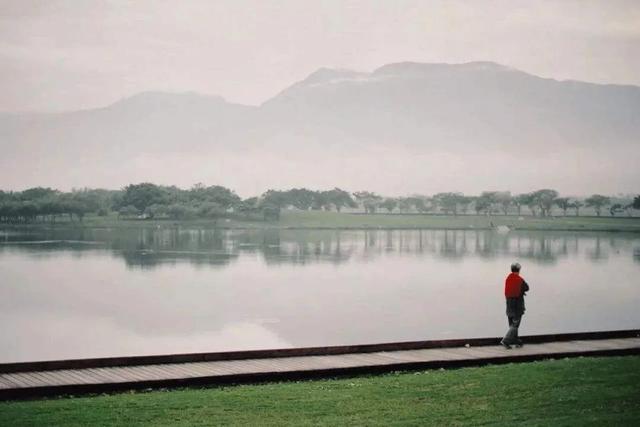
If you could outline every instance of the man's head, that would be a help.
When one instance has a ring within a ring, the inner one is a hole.
[[[521,268],[521,265],[519,263],[515,262],[511,264],[511,272],[515,273],[519,273]]]

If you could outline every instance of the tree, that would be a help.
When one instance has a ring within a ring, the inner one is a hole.
[[[269,190],[260,197],[259,207],[268,206],[276,207],[280,209],[289,205],[290,201],[287,192],[274,190]]]
[[[513,204],[513,199],[509,191],[498,191],[493,193],[493,200],[501,209],[504,215],[507,215],[509,207]]]
[[[584,203],[580,202],[579,200],[575,200],[570,204],[570,208],[575,209],[576,215],[577,216],[579,216],[580,208],[584,206]]]
[[[355,208],[358,206],[348,192],[336,187],[332,190],[322,192],[322,196],[329,202],[327,203],[333,204],[338,212],[340,212],[342,208],[346,207]]]
[[[327,191],[323,191],[319,192],[315,192],[312,204],[311,209],[316,210],[321,210],[330,211],[332,204],[329,200],[329,196]]]
[[[358,200],[363,207],[366,213],[375,213],[376,209],[377,209],[378,205],[382,199],[382,197],[372,192],[364,191],[354,192],[353,194],[356,200]]]
[[[254,214],[259,212],[258,204],[260,200],[256,197],[252,197],[242,200],[237,206],[238,212],[245,214]]]
[[[135,217],[140,214],[138,210],[135,206],[131,205],[127,205],[129,206],[124,206],[120,208],[118,212],[118,216],[119,218],[123,217],[126,218]]]
[[[447,192],[449,193],[439,193],[433,196],[433,200],[439,205],[441,209],[445,214],[452,213],[453,215],[457,215],[458,209],[458,205],[464,196],[460,193]]]
[[[233,191],[222,186],[213,186],[205,187],[203,184],[199,183],[193,186],[187,193],[187,197],[188,201],[197,204],[208,202],[216,203],[225,210],[238,204],[242,200]],[[174,203],[179,202],[181,190],[175,187],[164,188],[166,195],[171,194]]]
[[[142,183],[138,184],[131,184],[124,188],[124,194],[121,202],[122,206],[132,205],[137,209],[142,212],[149,206],[156,204],[167,204],[168,196],[166,192],[160,187],[151,183]]]
[[[299,189],[292,189],[286,192],[285,193],[285,198],[288,200],[289,204],[301,210],[309,210],[314,204],[319,207],[321,207],[330,202],[319,203],[321,198],[318,197],[321,193],[309,190],[305,188],[301,188]]]
[[[82,222],[85,215],[90,212],[96,212],[100,207],[99,201],[94,194],[85,190],[78,190],[71,193],[62,194],[59,199],[60,201],[60,210],[68,214],[70,219],[73,219],[73,214]]]
[[[458,203],[460,210],[463,214],[466,214],[469,208],[469,206],[475,199],[474,197],[468,196],[460,196]]]
[[[561,198],[556,198],[554,202],[559,208],[563,210],[563,216],[567,216],[567,211],[570,207],[571,209],[572,204],[569,198],[565,197]]]
[[[415,208],[417,212],[421,213],[425,213],[432,209],[433,207],[430,202],[429,198],[425,196],[414,195],[409,197],[404,198],[401,203],[407,208],[408,211],[411,207]]]
[[[387,209],[390,214],[398,205],[398,200],[394,198],[386,198],[378,205],[382,208]]]
[[[632,206],[633,209],[639,209],[640,211],[640,195],[638,196],[637,196],[633,199]]]
[[[149,218],[153,218],[165,216],[167,213],[167,205],[154,204],[152,205],[147,207],[144,212]]]
[[[599,194],[594,194],[585,200],[586,206],[593,207],[596,212],[597,216],[601,216],[601,209],[610,203],[610,198]]]
[[[624,211],[624,210],[623,206],[619,203],[614,203],[616,204],[611,205],[609,209],[609,211],[611,216],[615,216],[616,213],[620,213]]]
[[[532,197],[530,193],[523,193],[525,194],[520,194],[516,196],[512,199],[513,203],[517,208],[518,215],[520,216],[521,214],[521,210],[522,206],[529,206],[532,202]]]
[[[201,218],[213,219],[217,219],[225,214],[226,210],[223,205],[216,202],[206,201],[208,202],[204,202],[197,207],[196,212],[197,216]]]
[[[626,213],[627,211],[627,215],[630,217],[632,216],[633,204],[634,203],[630,203],[626,205],[625,204],[624,208],[623,208]]]
[[[18,211],[19,215],[23,218],[24,222],[33,222],[35,219],[39,211],[38,206],[35,202],[27,200],[29,201],[24,201],[18,205]]]
[[[166,214],[172,219],[187,219],[195,217],[197,213],[193,207],[186,205],[175,203],[170,205],[166,209]]]
[[[20,200],[27,201],[33,201],[58,194],[59,192],[50,188],[34,187],[35,188],[30,188],[21,192],[20,195]]]
[[[542,189],[534,192],[532,194],[533,199],[539,208],[542,216],[549,216],[550,212],[555,200],[559,194],[556,190],[548,189]]]
[[[508,212],[508,208],[511,203],[511,197],[510,192],[484,191],[480,196],[476,198],[475,209],[477,214],[484,212],[491,215],[494,211],[498,212],[502,211],[506,215]]]
[[[481,212],[485,212],[485,213],[489,212],[491,206],[491,202],[488,198],[481,195],[475,199],[474,205],[474,209],[479,216]]]
[[[398,198],[398,208],[399,208],[401,212],[406,213],[414,206],[412,203],[410,198],[406,197],[401,197],[403,198]]]
[[[409,199],[412,200],[413,204],[418,212],[420,213],[424,213],[429,212],[432,208],[433,210],[433,205],[429,200],[429,199],[421,197],[414,197]]]
[[[270,220],[276,221],[280,219],[280,209],[274,206],[264,206],[262,210],[263,210],[263,217],[265,221],[272,221]]]

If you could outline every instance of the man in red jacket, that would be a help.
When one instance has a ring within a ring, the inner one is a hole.
[[[524,296],[529,289],[529,287],[525,280],[519,275],[521,267],[518,262],[511,264],[511,272],[507,277],[505,281],[505,287],[504,292],[506,300],[506,313],[508,320],[509,328],[505,336],[501,341],[502,345],[509,350],[513,344],[521,348],[522,342],[518,336],[518,329],[525,311]]]

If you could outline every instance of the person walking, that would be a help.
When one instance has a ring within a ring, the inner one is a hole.
[[[520,348],[523,344],[518,335],[518,332],[525,309],[524,297],[526,292],[529,291],[529,286],[525,280],[520,276],[521,265],[516,262],[511,265],[511,273],[506,277],[504,291],[506,302],[506,312],[509,328],[506,334],[499,344],[510,350],[512,345],[515,345]]]

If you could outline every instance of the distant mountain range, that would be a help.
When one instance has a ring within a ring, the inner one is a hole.
[[[549,187],[572,193],[635,191],[640,178],[640,87],[549,80],[490,62],[456,64],[390,63],[370,73],[322,68],[257,107],[230,103],[219,97],[187,93],[143,92],[103,108],[54,114],[0,114],[0,189],[19,189],[40,184],[64,189],[83,186],[116,188],[131,182],[148,181],[186,186],[197,182],[225,185],[247,196],[271,188],[309,187],[324,188],[339,186],[353,190],[368,189],[389,194],[426,193],[457,190],[470,193],[493,189],[520,191]]]

